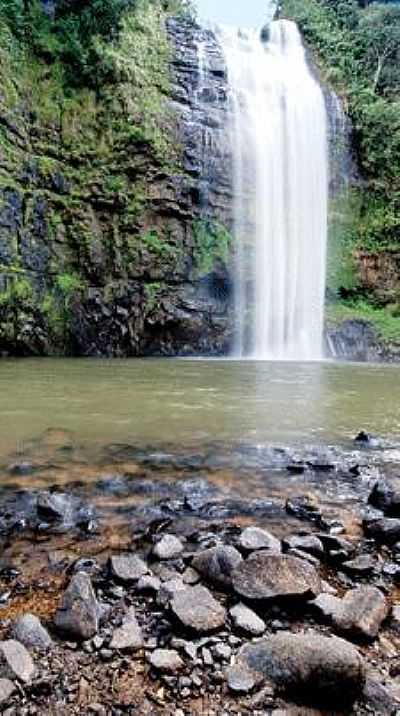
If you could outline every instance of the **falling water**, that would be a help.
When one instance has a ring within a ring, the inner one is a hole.
[[[281,20],[270,23],[268,39],[263,42],[256,31],[221,31],[221,41],[226,59],[231,97],[231,128],[234,159],[235,232],[237,251],[236,289],[236,354],[241,357],[253,357],[259,359],[290,359],[307,360],[321,358],[322,351],[327,227],[328,175],[327,126],[326,111],[322,91],[310,72],[297,26],[292,22]]]

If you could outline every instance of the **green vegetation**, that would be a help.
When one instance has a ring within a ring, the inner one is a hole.
[[[400,308],[398,305],[384,308],[375,307],[365,300],[355,300],[344,303],[329,304],[327,310],[327,323],[333,326],[338,325],[345,320],[361,320],[368,321],[375,329],[378,336],[385,342],[391,342],[400,343]]]
[[[340,94],[353,124],[353,143],[362,180],[359,186],[351,190],[348,206],[332,206],[330,253],[328,265],[328,290],[330,299],[336,295],[340,302],[329,309],[337,317],[362,317],[374,323],[383,338],[400,339],[400,320],[396,312],[374,305],[377,296],[368,295],[360,285],[355,258],[358,250],[374,252],[400,250],[400,6],[395,3],[371,3],[361,0],[284,0],[284,14],[298,23],[308,45],[312,48],[324,80]]]
[[[222,225],[214,221],[208,220],[197,220],[193,227],[193,232],[195,244],[194,261],[194,269],[197,276],[204,276],[211,272],[216,263],[220,261],[227,263],[232,243],[232,237],[229,231]]]

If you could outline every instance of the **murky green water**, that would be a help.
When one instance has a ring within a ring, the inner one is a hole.
[[[362,428],[387,437],[400,436],[400,367],[390,366],[320,363],[311,364],[219,361],[159,360],[41,360],[0,361],[0,452],[4,455],[23,448],[25,442],[40,435],[49,427],[72,431],[76,439],[83,443],[126,442],[153,444],[170,442],[182,445],[218,440],[269,443],[333,443],[346,441]]]

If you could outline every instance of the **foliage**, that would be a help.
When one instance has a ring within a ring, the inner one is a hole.
[[[229,256],[232,239],[230,232],[222,225],[217,222],[210,220],[204,219],[194,222],[193,230],[195,245],[195,252],[194,256],[195,272],[198,276],[204,276],[211,272],[218,261],[227,262]]]
[[[327,309],[327,322],[331,325],[338,325],[345,320],[363,320],[372,324],[378,334],[384,341],[400,343],[400,307],[398,304],[384,308],[382,308],[372,305],[367,300],[359,300],[340,302],[329,305]]]

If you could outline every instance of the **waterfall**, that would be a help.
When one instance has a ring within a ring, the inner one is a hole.
[[[327,120],[323,94],[307,65],[305,53],[297,26],[290,21],[280,20],[271,23],[262,41],[257,31],[220,30],[220,40],[226,60],[230,95],[230,127],[234,166],[234,233],[236,244],[236,286],[235,297],[236,337],[235,354],[240,358],[309,360],[321,358],[323,326],[326,261],[328,182]]]

